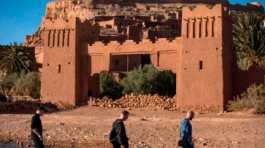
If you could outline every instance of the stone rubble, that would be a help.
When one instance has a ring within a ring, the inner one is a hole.
[[[88,102],[89,105],[91,106],[95,106],[107,108],[128,108],[128,109],[132,108],[141,109],[160,110],[166,110],[173,111],[177,110],[177,108],[175,104],[175,97],[169,97],[154,95],[137,95],[139,96],[131,95],[126,95],[121,98],[117,100],[113,101],[113,100],[107,97],[99,98],[90,98]]]

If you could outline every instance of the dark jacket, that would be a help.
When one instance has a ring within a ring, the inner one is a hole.
[[[40,115],[39,114],[35,114],[32,118],[31,127],[32,131],[34,128],[42,137],[42,129],[43,131],[42,127],[42,123],[40,117]],[[32,132],[30,133],[35,135],[36,134],[31,131]]]
[[[127,146],[128,148],[128,138],[126,134],[126,131],[123,121],[119,119],[118,119],[115,121],[114,122],[112,126],[112,129],[109,136],[109,139],[111,143],[119,143],[121,145]]]

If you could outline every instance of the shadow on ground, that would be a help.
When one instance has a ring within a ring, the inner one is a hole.
[[[33,114],[36,110],[39,107],[43,107],[47,113],[51,113],[59,111],[58,107],[56,105],[49,103],[42,103],[38,101],[17,101],[15,102],[0,102],[0,114]]]

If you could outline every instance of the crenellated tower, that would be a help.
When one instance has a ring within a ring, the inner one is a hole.
[[[231,40],[232,42],[231,23],[229,22],[229,15],[226,7],[222,4],[218,4],[210,6],[203,4],[192,7],[184,7],[182,11],[182,48],[180,56],[180,64],[177,75],[178,76],[177,83],[177,106],[181,108],[192,108],[212,110],[224,110],[225,101],[230,97],[232,88],[231,77],[232,53]]]
[[[87,87],[87,83],[82,83],[85,81],[84,78],[87,73],[86,69],[81,69],[82,64],[86,64],[84,59],[85,54],[82,49],[82,40],[80,39],[85,39],[84,25],[85,27],[88,24],[80,22],[80,20],[76,18],[72,18],[68,20],[59,19],[53,20],[46,19],[43,24],[44,28],[44,52],[41,82],[42,87],[41,92],[42,99],[47,101],[68,103],[74,105],[78,104],[85,100],[86,94],[85,90]]]

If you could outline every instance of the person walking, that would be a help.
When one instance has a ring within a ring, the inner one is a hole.
[[[31,128],[31,137],[32,143],[34,148],[44,148],[42,132],[43,131],[41,118],[40,118],[43,114],[43,108],[38,108],[36,111],[35,115],[32,117]]]
[[[128,139],[128,138],[126,134],[126,129],[124,124],[124,120],[125,121],[127,120],[129,116],[129,112],[127,111],[122,111],[122,112],[119,118],[114,121],[112,127],[111,131],[109,135],[109,139],[113,146],[113,148],[121,148],[122,145],[125,148],[129,148]]]
[[[192,126],[191,122],[194,117],[194,112],[192,111],[188,111],[185,118],[181,121],[180,126],[180,140],[178,142],[178,146],[182,147],[183,148],[194,148],[194,145],[192,139]]]

